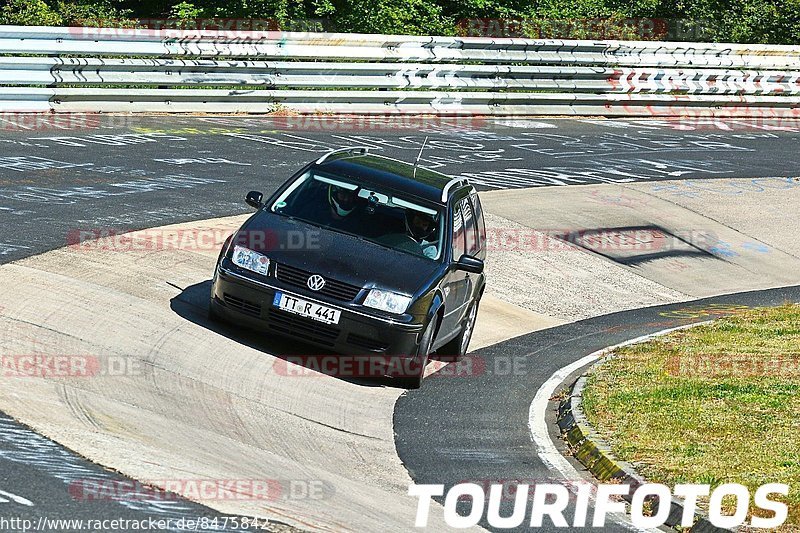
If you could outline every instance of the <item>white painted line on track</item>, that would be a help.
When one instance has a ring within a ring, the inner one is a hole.
[[[580,482],[585,481],[583,477],[558,450],[550,437],[546,421],[546,414],[550,399],[554,395],[556,390],[572,373],[619,348],[630,345],[645,342],[653,338],[676,331],[710,323],[711,320],[662,330],[655,333],[642,336],[594,352],[556,371],[538,390],[529,408],[528,426],[538,455],[542,462],[552,471],[557,472],[567,480],[573,482]],[[625,514],[619,513],[610,514],[618,525],[634,531],[642,531],[634,526]],[[661,530],[656,529],[646,530],[656,532]]]
[[[0,503],[8,503],[12,501],[16,503],[30,507],[34,506],[33,502],[27,499],[22,497],[15,494],[0,490]]]

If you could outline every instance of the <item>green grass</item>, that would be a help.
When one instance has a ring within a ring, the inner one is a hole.
[[[748,310],[706,325],[672,333],[649,342],[620,349],[590,375],[583,399],[583,407],[590,422],[609,442],[618,458],[633,463],[639,472],[649,480],[672,486],[679,483],[701,483],[715,485],[731,482],[742,483],[750,488],[752,495],[758,486],[768,482],[789,483],[787,530],[800,526],[800,305],[787,305],[779,307]]]

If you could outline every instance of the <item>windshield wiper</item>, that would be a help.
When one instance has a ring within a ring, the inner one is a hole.
[[[329,229],[328,227],[312,221],[292,215],[278,211],[273,212],[296,222],[300,222],[324,229]]]

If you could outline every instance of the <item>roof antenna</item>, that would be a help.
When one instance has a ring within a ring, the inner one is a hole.
[[[412,179],[416,179],[416,173],[417,167],[428,140],[428,136],[426,136],[423,142],[420,150],[414,164],[413,171]]]

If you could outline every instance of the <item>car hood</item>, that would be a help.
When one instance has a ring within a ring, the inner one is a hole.
[[[239,236],[240,241],[249,248],[267,255],[271,261],[286,264],[357,286],[376,287],[412,294],[421,288],[441,266],[439,262],[392,249],[346,234],[322,228],[294,219],[261,210],[242,227],[243,234]]]

